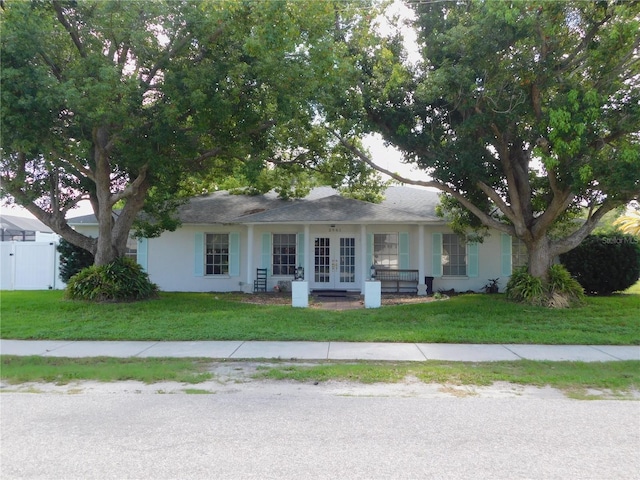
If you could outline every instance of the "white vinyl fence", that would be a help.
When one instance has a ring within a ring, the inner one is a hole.
[[[59,277],[59,254],[56,249],[57,243],[52,241],[18,242],[0,242],[0,290],[35,290],[62,289],[66,286]]]

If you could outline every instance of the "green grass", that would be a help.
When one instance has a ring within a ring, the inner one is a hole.
[[[260,368],[253,378],[260,380],[291,380],[301,382],[321,382],[332,380],[366,383],[396,383],[412,377],[429,384],[464,385],[490,385],[496,382],[507,382],[520,385],[549,386],[563,390],[576,398],[590,398],[589,389],[607,390],[614,396],[623,396],[632,391],[640,391],[640,361],[600,362],[545,362],[521,360],[509,362],[480,362],[476,363],[435,361],[419,362],[361,362],[357,363],[337,362],[319,362],[313,365],[282,364],[275,362]],[[210,360],[203,359],[133,358],[128,359],[100,358],[73,359],[67,358],[1,356],[0,378],[6,383],[45,382],[60,384],[88,380],[106,382],[136,380],[149,384],[167,381],[196,384],[212,379],[212,374],[208,372],[212,364]],[[191,387],[183,390],[186,394],[209,394],[213,391]]]
[[[292,380],[300,382],[319,382],[331,380],[350,381],[364,383],[391,383],[400,382],[410,375],[425,383],[464,385],[490,385],[496,382],[505,382],[543,387],[549,386],[570,392],[576,397],[585,398],[584,391],[588,389],[605,389],[621,393],[640,389],[640,361],[630,361],[595,363],[575,362],[548,362],[520,360],[505,362],[488,362],[474,363],[431,361],[416,363],[361,363],[357,364],[337,363],[328,363],[309,366],[283,365],[264,368],[256,374],[256,378],[279,380]]]
[[[194,384],[208,380],[212,378],[212,374],[206,371],[210,360],[165,358],[159,359],[150,358],[146,359],[128,358],[124,359],[103,357],[75,359],[33,356],[23,357],[5,355],[1,357],[1,365],[0,376],[2,380],[12,384],[31,382],[45,382],[63,384],[76,381],[93,380],[104,382],[135,380],[150,384],[165,381],[171,381]]]
[[[96,304],[64,300],[61,291],[2,291],[0,299],[0,337],[8,339],[95,340],[269,340],[385,342],[589,344],[640,345],[640,294],[622,294],[609,297],[588,298],[583,307],[561,310],[523,306],[507,302],[503,295],[463,295],[444,301],[383,307],[378,309],[366,309],[339,311],[293,308],[289,306],[251,305],[238,302],[238,294],[162,293],[158,299],[144,302],[119,304]]]

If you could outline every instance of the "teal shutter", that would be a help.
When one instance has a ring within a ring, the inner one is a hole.
[[[479,271],[479,246],[477,242],[467,243],[467,277],[478,277]]]
[[[305,237],[304,233],[299,233],[297,236],[297,266],[304,267],[305,263]]]
[[[501,233],[501,276],[510,276],[512,273],[512,238],[508,235],[504,233]]]
[[[408,232],[400,232],[399,235],[399,269],[409,269],[409,236]]]
[[[204,233],[199,232],[194,235],[194,276],[204,276]]]
[[[144,271],[147,271],[148,265],[148,239],[144,238],[140,238],[137,242],[137,248],[136,259],[138,264],[142,267]]]
[[[366,266],[367,268],[367,272],[373,263],[374,265],[374,257],[373,248],[374,238],[373,234],[367,234],[366,237],[366,249],[367,261],[370,263]]]
[[[240,234],[236,232],[229,234],[229,276],[240,276]]]
[[[442,233],[432,233],[432,276],[437,277],[442,277]]]
[[[261,268],[265,268],[271,271],[272,249],[272,237],[270,233],[262,233],[261,258]]]

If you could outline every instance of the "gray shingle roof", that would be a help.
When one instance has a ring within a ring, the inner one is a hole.
[[[377,204],[341,197],[334,189],[327,187],[316,188],[306,197],[302,199],[282,200],[273,191],[263,195],[235,195],[225,191],[216,192],[207,196],[195,197],[178,209],[178,216],[183,224],[238,224],[261,223],[280,223],[349,222],[364,223],[435,222],[439,221],[435,214],[435,207],[438,203],[438,193],[430,190],[400,186],[394,186],[387,189],[382,203]],[[70,224],[87,224],[96,223],[95,218],[91,215],[70,219]]]
[[[383,205],[366,202],[342,197],[337,195],[316,200],[299,202],[294,204],[251,215],[238,219],[242,223],[299,223],[303,221],[308,223],[323,222],[354,222],[358,223],[403,222],[421,222],[427,219],[423,216],[401,210],[389,208]]]
[[[0,218],[0,228],[12,231],[28,231],[48,233],[54,232],[47,226],[38,220],[36,219],[22,217],[2,214]]]

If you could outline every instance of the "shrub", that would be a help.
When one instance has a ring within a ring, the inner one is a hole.
[[[69,279],[83,269],[93,265],[94,261],[94,256],[90,252],[71,243],[61,238],[56,250],[60,253],[60,259],[59,263],[60,267],[60,278],[66,283],[68,283]]]
[[[527,304],[557,308],[565,308],[581,302],[584,296],[583,288],[562,265],[553,265],[549,271],[549,281],[545,283],[540,279],[529,274],[525,266],[514,271],[506,287],[507,299]]]
[[[535,305],[541,305],[545,303],[546,297],[545,290],[540,279],[529,274],[526,267],[522,267],[515,270],[512,274],[507,285],[506,290],[507,298],[514,301],[527,303]]]
[[[580,303],[584,297],[584,289],[575,278],[573,278],[567,269],[561,265],[556,264],[551,267],[549,271],[549,282],[547,287],[549,294],[548,306],[556,308],[565,308],[573,304]]]
[[[572,277],[569,271],[561,265],[557,264],[551,267],[549,271],[549,283],[548,288],[550,293],[561,293],[573,298],[580,299],[584,297],[584,289],[576,279]]]
[[[143,271],[142,267],[134,261],[126,257],[122,257],[106,265],[88,267],[71,278],[66,289],[66,297],[70,299],[104,302],[111,301],[116,302],[142,300],[157,296],[158,287],[150,281],[147,273]]]
[[[583,287],[588,294],[601,295],[608,295],[617,291],[622,291],[635,284],[640,276],[640,241],[633,236],[615,233],[613,234],[590,235],[576,248],[560,256],[561,262]]]

